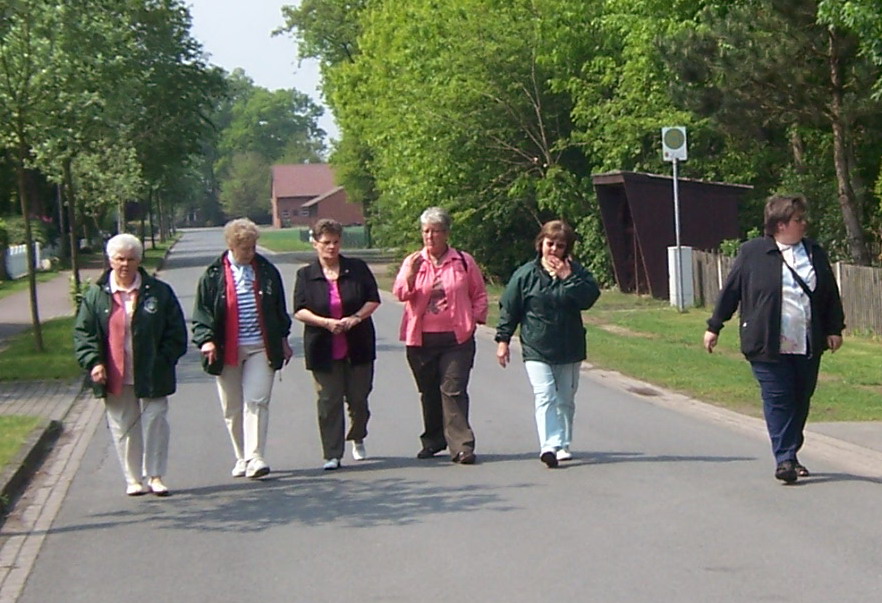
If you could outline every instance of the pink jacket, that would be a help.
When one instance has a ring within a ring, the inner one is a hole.
[[[422,346],[422,318],[428,306],[433,286],[434,272],[440,269],[442,283],[452,310],[454,325],[454,331],[458,343],[463,343],[473,335],[477,324],[484,324],[487,318],[488,304],[486,289],[482,272],[471,255],[450,247],[441,266],[435,268],[425,249],[414,253],[405,258],[394,283],[393,290],[394,295],[405,304],[400,331],[400,338],[408,346]],[[419,254],[425,262],[419,268],[413,288],[408,288],[407,277],[412,263]]]

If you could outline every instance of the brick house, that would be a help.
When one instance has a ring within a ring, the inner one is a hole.
[[[322,218],[333,218],[344,225],[363,224],[364,218],[361,203],[350,203],[343,187],[335,186],[333,170],[329,164],[281,164],[272,166],[271,178],[272,214],[273,226],[277,228],[293,226],[310,226]]]

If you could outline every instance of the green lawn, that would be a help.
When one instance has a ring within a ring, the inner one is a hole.
[[[18,452],[21,446],[25,441],[27,437],[39,423],[40,419],[36,417],[18,416],[0,416],[0,449],[0,468],[4,467]]]
[[[33,334],[31,329],[11,337],[0,353],[0,381],[21,381],[55,379],[69,379],[82,374],[73,355],[73,317],[64,317],[43,322],[41,327],[45,352],[39,353],[35,350]]]
[[[682,314],[665,301],[608,290],[603,292],[595,307],[582,315],[588,330],[588,361],[595,366],[612,370],[710,403],[755,416],[761,416],[762,410],[758,387],[752,375],[749,364],[740,353],[738,333],[731,320],[721,333],[719,343],[712,355],[703,350],[702,339],[711,309],[693,308]],[[824,353],[818,388],[813,398],[811,420],[816,421],[857,421],[882,420],[882,372],[879,368],[879,360],[882,356],[882,339],[862,336],[846,336],[844,345],[837,353]],[[498,319],[498,300],[503,288],[489,286],[490,308],[487,324],[494,327]],[[381,274],[377,277],[381,287],[390,291],[394,276]]]
[[[271,250],[277,252],[300,251],[309,251],[313,249],[310,242],[301,240],[301,233],[305,228],[294,227],[282,229],[266,228],[262,229],[258,244]],[[344,227],[342,245],[345,254],[345,249],[356,249],[364,247],[364,227],[360,226]]]

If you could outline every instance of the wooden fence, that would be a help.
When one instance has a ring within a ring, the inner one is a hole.
[[[869,332],[882,336],[882,268],[857,266],[839,262],[833,266],[842,297],[848,332]],[[695,301],[695,306],[712,306],[716,301],[720,289],[734,262],[734,258],[707,252],[693,250],[693,281]]]

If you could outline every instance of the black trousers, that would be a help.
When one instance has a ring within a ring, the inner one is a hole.
[[[460,452],[473,452],[475,447],[475,437],[468,420],[469,408],[468,383],[476,351],[474,337],[460,344],[456,344],[456,338],[452,333],[423,333],[423,346],[407,346],[407,359],[421,397],[424,426],[424,431],[420,438],[424,448],[449,449],[452,458]]]

